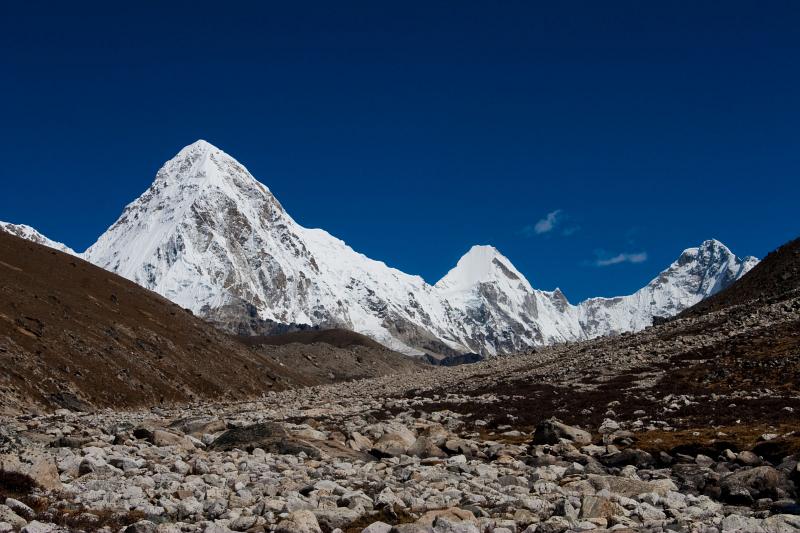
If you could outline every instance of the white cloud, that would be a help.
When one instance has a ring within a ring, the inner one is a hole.
[[[562,211],[558,209],[547,214],[544,218],[540,220],[534,225],[533,229],[534,233],[538,234],[542,234],[547,233],[551,231],[555,228],[558,223]]]
[[[595,265],[600,267],[613,265],[626,262],[633,263],[641,263],[647,260],[647,252],[640,252],[638,253],[621,253],[611,257],[603,258],[599,258],[595,261]]]

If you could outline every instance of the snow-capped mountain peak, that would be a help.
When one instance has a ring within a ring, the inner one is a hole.
[[[480,283],[501,282],[514,285],[522,284],[526,289],[531,290],[530,285],[523,275],[514,267],[512,263],[495,248],[489,245],[475,245],[465,254],[459,260],[454,268],[450,271],[436,284],[436,288],[446,292],[452,292],[470,290]]]
[[[658,277],[649,284],[655,286],[667,279],[684,281],[684,285],[690,285],[697,288],[692,291],[697,294],[701,299],[709,296],[727,286],[747,272],[755,264],[752,257],[741,259],[737,257],[722,243],[715,239],[704,240],[700,246],[686,249],[673,264]]]
[[[0,230],[48,247],[76,256],[78,255],[74,250],[60,242],[54,241],[48,238],[35,229],[30,226],[22,224],[16,224],[0,221]]]
[[[261,322],[299,323],[351,329],[369,336],[394,349],[411,354],[429,353],[451,355],[473,352],[488,355],[517,352],[541,344],[581,339],[647,327],[654,317],[674,314],[735,281],[758,261],[752,258],[740,260],[714,239],[684,251],[680,258],[642,289],[632,295],[615,298],[594,298],[573,306],[559,290],[550,292],[534,289],[522,273],[492,245],[473,246],[435,286],[361,254],[323,230],[305,228],[293,220],[266,186],[257,181],[241,163],[210,143],[200,139],[182,149],[159,169],[153,183],[140,197],[126,207],[118,220],[82,256],[101,267],[118,273],[238,333],[255,333]],[[30,228],[11,231],[48,246],[61,247]]]
[[[759,261],[752,257],[741,259],[734,255],[726,246],[716,239],[705,240],[700,246],[685,249],[677,260],[644,287],[632,295],[613,298],[594,298],[584,301],[579,305],[583,329],[588,337],[593,337],[626,331],[635,331],[650,325],[654,316],[666,317],[671,316],[724,289],[749,271]]]

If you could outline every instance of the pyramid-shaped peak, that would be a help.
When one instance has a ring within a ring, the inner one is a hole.
[[[233,158],[217,147],[205,140],[200,139],[182,148],[169,162],[179,162],[187,160],[207,162],[208,156],[212,154],[216,156],[222,155],[233,160]]]
[[[462,256],[461,260],[486,260],[490,261],[496,257],[502,257],[502,255],[494,246],[488,245],[473,245],[467,253]]]
[[[201,151],[205,152],[210,151],[222,151],[212,144],[207,141],[203,139],[198,139],[198,140],[188,145],[181,149],[179,153]]]
[[[263,192],[268,192],[267,188],[256,180],[239,161],[232,156],[205,140],[200,139],[181,149],[176,155],[166,162],[160,170],[154,183],[158,189],[162,189],[164,185],[178,184],[180,186],[190,184],[198,185],[202,184],[222,186],[226,184],[246,189],[250,188],[257,189]]]
[[[515,268],[513,264],[494,247],[490,245],[476,245],[471,247],[469,251],[462,256],[454,268],[436,284],[437,287],[449,290],[468,290],[481,283],[496,281],[519,281],[524,280],[524,276]]]

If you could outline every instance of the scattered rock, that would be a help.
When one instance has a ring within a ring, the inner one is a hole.
[[[533,444],[557,444],[560,439],[566,439],[574,442],[579,445],[586,445],[591,444],[591,434],[586,431],[564,424],[557,419],[553,418],[543,421],[538,424],[535,429],[533,439]]]
[[[291,513],[277,525],[276,533],[323,533],[315,516],[311,511],[305,510],[299,510]]]

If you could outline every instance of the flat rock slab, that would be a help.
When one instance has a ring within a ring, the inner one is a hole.
[[[223,433],[209,445],[209,450],[227,451],[239,449],[251,452],[258,447],[269,453],[284,454],[296,454],[304,452],[311,458],[321,458],[320,449],[303,440],[291,437],[282,425],[274,422],[267,422],[229,429]]]

